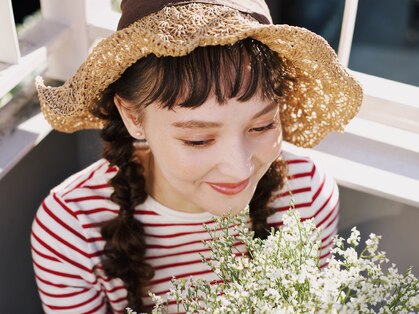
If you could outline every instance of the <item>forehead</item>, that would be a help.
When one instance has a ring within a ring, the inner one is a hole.
[[[149,125],[162,127],[173,126],[182,122],[191,121],[201,121],[212,122],[220,124],[226,124],[238,122],[245,122],[252,119],[256,114],[263,111],[267,108],[273,110],[276,106],[268,106],[273,104],[272,100],[264,98],[256,94],[255,96],[245,101],[240,101],[235,98],[229,99],[225,104],[221,104],[217,101],[215,96],[211,96],[200,106],[193,108],[187,108],[179,106],[176,106],[171,109],[163,108],[155,104],[148,106],[145,110],[145,120]]]

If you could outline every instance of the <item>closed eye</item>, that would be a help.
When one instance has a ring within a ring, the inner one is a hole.
[[[210,144],[214,140],[204,140],[196,141],[186,140],[182,140],[183,144],[187,146],[195,147],[199,148],[204,147]]]
[[[260,133],[262,133],[268,130],[276,128],[278,125],[278,123],[274,122],[271,123],[265,126],[254,128],[250,129],[251,132]]]

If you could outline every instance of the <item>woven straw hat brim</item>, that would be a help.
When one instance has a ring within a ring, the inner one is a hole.
[[[284,61],[288,72],[297,79],[292,91],[280,100],[281,118],[284,140],[302,147],[313,147],[331,131],[342,131],[344,126],[357,114],[362,101],[362,88],[339,62],[333,50],[323,38],[305,29],[286,25],[262,25],[250,16],[224,6],[192,3],[186,5],[166,7],[160,11],[143,18],[103,40],[95,47],[74,75],[59,87],[46,87],[41,78],[37,78],[36,85],[43,113],[50,124],[57,130],[64,132],[72,132],[83,129],[102,128],[105,122],[92,115],[88,109],[95,106],[103,91],[113,82],[118,79],[127,68],[138,60],[150,54],[158,56],[183,56],[200,46],[233,44],[242,39],[251,37],[263,43],[279,54]]]

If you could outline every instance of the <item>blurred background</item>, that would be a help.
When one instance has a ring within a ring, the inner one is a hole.
[[[413,85],[419,86],[419,0],[359,0],[358,11],[349,66],[350,69],[394,80]],[[326,38],[333,48],[337,51],[344,6],[344,1],[340,0],[268,0],[272,15],[275,22],[305,27]]]
[[[359,0],[358,11],[349,68],[358,71],[394,80],[413,85],[419,86],[419,0]],[[324,37],[337,52],[344,5],[344,0],[266,0],[270,9],[274,22],[305,27]],[[12,0],[16,23],[20,24],[24,22],[25,18],[38,10],[40,5],[40,0]],[[118,7],[120,0],[113,0],[114,7]]]

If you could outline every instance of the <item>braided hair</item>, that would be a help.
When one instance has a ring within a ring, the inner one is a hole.
[[[114,103],[114,96],[117,95],[135,104],[134,113],[140,116],[143,109],[154,102],[158,102],[168,109],[178,106],[193,108],[201,106],[212,92],[221,105],[235,96],[239,101],[247,101],[260,91],[263,97],[275,100],[283,96],[291,88],[293,80],[287,73],[281,58],[266,46],[256,40],[248,38],[228,46],[210,46],[197,48],[188,55],[180,57],[158,57],[151,55],[141,59],[126,70],[121,77],[106,89],[97,105],[91,109],[92,113],[108,122],[100,134],[105,144],[102,156],[118,168],[118,172],[109,182],[114,190],[110,199],[121,207],[118,216],[103,225],[101,231],[103,237],[106,242],[104,250],[106,258],[103,265],[107,276],[121,278],[128,292],[128,305],[138,311],[147,311],[142,302],[146,286],[154,275],[153,267],[145,262],[146,245],[143,224],[133,216],[135,208],[146,200],[147,196],[143,165],[134,156],[134,140],[129,134]],[[271,166],[259,182],[250,204],[250,216],[256,237],[267,238],[267,218],[274,211],[268,207],[272,192],[279,189],[283,186],[286,174],[286,166],[282,160],[278,159]]]

